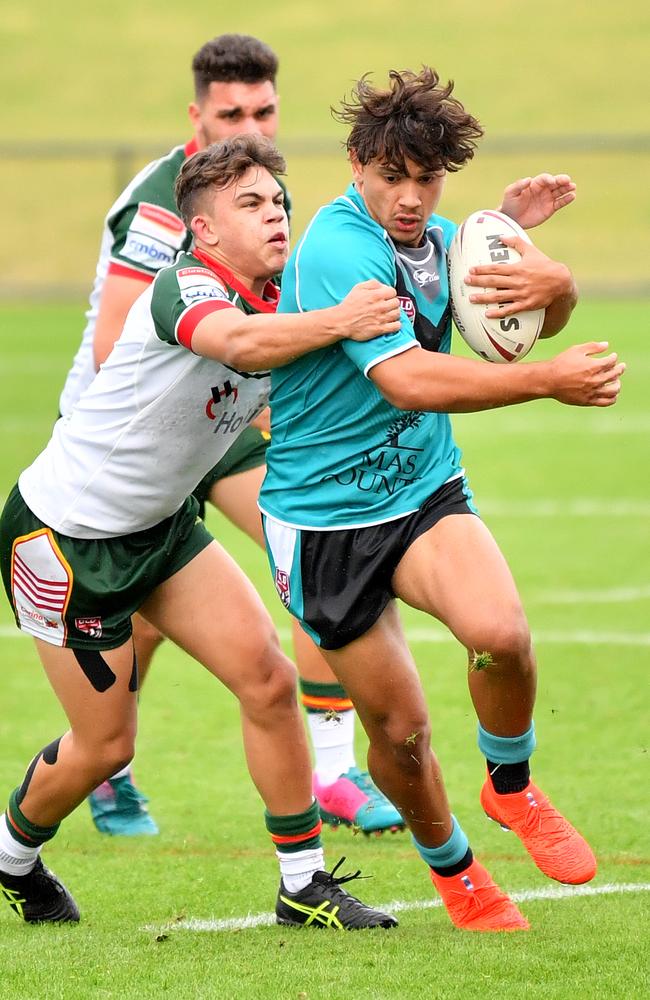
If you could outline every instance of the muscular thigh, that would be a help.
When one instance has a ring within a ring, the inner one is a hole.
[[[396,594],[408,604],[432,615],[447,625],[460,641],[470,649],[482,646],[481,638],[494,630],[495,623],[523,620],[523,610],[511,572],[502,553],[485,524],[477,516],[449,515],[415,540],[402,557],[393,576],[393,587]]]
[[[411,729],[422,725],[422,720],[427,718],[427,710],[418,672],[406,642],[395,602],[391,601],[373,626],[361,636],[340,649],[323,651],[323,656],[351,698],[368,732],[395,719],[400,721],[395,724]]]
[[[269,648],[277,648],[276,634],[271,619],[254,587],[234,561],[217,542],[213,541],[180,570],[157,587],[141,608],[141,614],[164,634],[206,667],[234,692],[238,693],[262,674],[266,668]]]
[[[257,505],[257,501],[266,469],[264,464],[221,479],[213,484],[209,493],[209,500],[238,527],[263,548],[264,539],[260,512]]]
[[[130,640],[117,648],[109,650],[72,649],[54,646],[37,638],[37,649],[48,679],[64,710],[76,736],[95,741],[112,737],[125,732],[135,733],[137,709],[137,671],[135,665],[133,642]]]

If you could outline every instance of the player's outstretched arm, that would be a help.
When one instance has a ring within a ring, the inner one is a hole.
[[[492,318],[501,318],[523,311],[545,308],[546,313],[540,337],[550,337],[559,332],[567,324],[578,297],[577,287],[571,272],[567,266],[548,257],[535,246],[516,236],[502,236],[502,242],[514,248],[522,256],[519,261],[508,264],[493,264],[472,267],[465,281],[478,290],[470,295],[470,301],[487,305],[486,316]]]
[[[549,361],[504,365],[424,351],[414,348],[377,364],[369,372],[370,377],[387,400],[399,409],[447,412],[474,412],[544,398],[553,398],[568,405],[605,407],[615,403],[619,393],[625,365],[619,362],[616,353],[597,358],[609,346],[604,341],[573,346]]]
[[[298,314],[267,314],[247,315],[234,308],[226,308],[209,314],[200,321],[193,333],[191,346],[194,353],[219,360],[241,371],[257,371],[282,366],[308,352],[329,346],[342,339],[368,340],[380,335],[397,331],[400,327],[399,303],[394,289],[373,279],[356,285],[340,303],[329,308]]]
[[[517,222],[525,229],[530,229],[545,222],[556,212],[572,203],[576,197],[576,185],[567,174],[554,175],[547,173],[541,173],[534,177],[520,178],[505,188],[499,210]]]

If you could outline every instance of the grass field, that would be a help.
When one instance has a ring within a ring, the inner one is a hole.
[[[405,620],[432,706],[435,746],[441,758],[453,807],[467,830],[475,851],[508,890],[530,895],[520,904],[534,926],[531,934],[512,936],[466,935],[455,930],[435,901],[425,870],[403,834],[368,840],[344,830],[324,832],[329,863],[346,854],[349,866],[374,876],[358,890],[367,900],[401,908],[399,930],[352,935],[287,931],[263,922],[245,930],[242,917],[271,913],[277,885],[276,864],[262,822],[262,808],[244,769],[235,703],[216,682],[170,645],[161,650],[142,700],[137,772],[161,827],[161,837],[140,841],[113,841],[96,835],[84,806],[66,822],[45,856],[74,892],[84,915],[80,927],[26,927],[6,907],[0,911],[0,963],[3,1000],[114,998],[347,1000],[421,998],[633,998],[647,996],[647,908],[650,885],[647,828],[650,505],[647,492],[649,412],[646,386],[650,368],[647,303],[589,303],[580,306],[562,340],[609,339],[628,363],[624,393],[615,409],[599,412],[539,403],[455,420],[478,504],[515,570],[537,641],[540,669],[535,776],[592,842],[600,862],[593,895],[583,896],[549,883],[530,863],[519,844],[484,818],[476,801],[483,775],[464,678],[464,655],[436,623],[405,609]],[[7,332],[2,359],[0,493],[6,495],[17,474],[46,442],[60,387],[81,328],[81,306],[2,307],[0,321]],[[15,630],[5,601],[0,608],[0,646],[3,669],[0,723],[0,801],[19,780],[31,756],[65,728],[61,713],[42,676],[32,645]],[[209,524],[259,586],[285,639],[289,631],[260,552],[212,514]]]
[[[641,998],[650,995],[647,965],[650,862],[647,835],[650,562],[648,301],[582,303],[562,340],[609,339],[628,363],[624,392],[615,409],[598,412],[538,403],[454,421],[478,504],[514,569],[535,634],[540,665],[535,777],[594,844],[600,870],[587,895],[549,883],[531,864],[518,843],[484,818],[477,803],[483,772],[464,675],[464,654],[439,625],[405,608],[404,617],[433,711],[434,737],[453,805],[478,855],[505,888],[517,894],[534,930],[518,936],[466,935],[451,927],[405,834],[368,839],[344,831],[324,831],[328,861],[374,876],[357,891],[372,903],[392,905],[401,918],[396,932],[352,935],[287,931],[270,924],[278,873],[257,798],[244,767],[235,702],[214,680],[169,644],[160,651],[142,700],[137,773],[162,832],[159,838],[122,842],[99,837],[84,806],[66,822],[45,857],[70,887],[83,910],[79,927],[28,927],[0,906],[0,997],[4,1000],[361,1000],[443,1000]],[[648,144],[633,155],[601,137],[646,132],[650,7],[640,0],[617,6],[603,0],[549,1],[541,8],[510,0],[418,6],[411,15],[388,0],[365,5],[249,1],[244,8],[196,0],[188,7],[168,0],[114,0],[108,5],[28,0],[3,10],[0,26],[1,145],[30,143],[41,151],[32,159],[6,154],[0,163],[4,202],[0,294],[88,286],[95,266],[102,217],[118,190],[110,160],[54,159],[50,149],[60,141],[161,142],[161,151],[186,137],[190,57],[205,39],[221,31],[251,32],[268,41],[281,56],[282,142],[286,139],[297,234],[316,207],[339,192],[349,175],[343,156],[301,153],[301,139],[342,139],[328,111],[362,72],[433,63],[487,128],[487,142],[474,163],[448,184],[442,211],[453,219],[497,200],[506,181],[541,170],[568,171],[579,184],[579,200],[534,237],[543,250],[568,262],[590,291],[628,293],[648,285]],[[82,305],[34,305],[0,305],[0,496],[47,441],[62,382],[82,329]],[[42,675],[32,644],[15,630],[7,603],[0,598],[0,808],[35,752],[65,729],[64,718]],[[212,512],[208,524],[256,582],[288,646],[288,627],[261,552]],[[489,140],[508,135],[543,144],[538,153],[489,151]],[[598,136],[587,152],[571,144],[579,136]]]
[[[474,162],[449,184],[443,210],[456,220],[481,207],[496,205],[506,182],[543,170],[569,172],[579,185],[579,202],[544,229],[542,248],[568,262],[582,283],[597,291],[632,293],[648,286],[650,200],[647,83],[644,68],[650,58],[650,8],[645,0],[629,0],[622,8],[605,0],[547,0],[542,9],[523,9],[520,0],[461,0],[445,5],[418,5],[415,28],[390,0],[375,0],[370,8],[336,0],[323,4],[254,0],[242,7],[195,0],[190,7],[166,0],[114,0],[110,5],[28,0],[4,7],[0,25],[0,92],[11,97],[0,104],[0,185],[5,193],[0,258],[0,296],[64,286],[85,290],[94,274],[100,221],[121,188],[110,159],[56,158],[50,151],[60,143],[155,143],[161,153],[189,136],[186,108],[192,95],[189,68],[192,55],[207,38],[224,31],[250,32],[268,41],[280,54],[281,146],[287,144],[290,186],[294,196],[296,233],[318,207],[336,195],[349,176],[343,156],[335,150],[346,131],[332,120],[330,111],[362,73],[372,72],[379,83],[390,68],[417,68],[426,61],[456,83],[456,93],[485,126],[487,137]],[[507,154],[489,152],[490,143],[504,136],[521,137],[522,147]],[[306,155],[301,140],[329,141],[330,156]],[[619,147],[616,136],[641,136],[636,154]],[[32,154],[25,159],[14,150],[29,143]],[[587,150],[576,147],[575,140],[590,138]]]

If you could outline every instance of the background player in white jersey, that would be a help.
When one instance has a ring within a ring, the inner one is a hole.
[[[475,411],[547,397],[572,405],[610,406],[617,400],[623,368],[615,354],[596,358],[608,345],[599,342],[573,347],[549,361],[502,365],[452,356],[446,252],[456,226],[436,213],[447,171],[459,170],[472,156],[483,129],[430,68],[418,74],[393,72],[386,91],[362,80],[340,116],[353,127],[347,140],[354,181],[342,197],[317,212],[284,270],[280,310],[303,315],[339,300],[356,280],[375,278],[396,287],[404,308],[400,332],[362,344],[346,342],[313,353],[273,372],[271,402],[273,432],[261,496],[270,559],[279,595],[325,651],[328,661],[350,694],[370,738],[369,767],[376,782],[401,811],[454,924],[479,931],[526,929],[528,923],[473,856],[465,833],[450,812],[440,768],[431,748],[431,724],[422,688],[397,615],[395,596],[445,623],[467,651],[469,689],[479,721],[479,746],[489,769],[480,797],[484,811],[516,833],[541,871],[563,883],[582,883],[592,878],[597,865],[589,845],[530,780],[529,759],[536,744],[532,718],[537,668],[524,612],[506,561],[476,511],[447,413]],[[520,263],[474,268],[468,283],[489,290],[475,295],[491,314],[504,317],[521,308],[546,308],[543,336],[555,335],[566,323],[578,296],[570,271],[522,240],[516,240]],[[552,211],[540,214],[529,201],[517,220],[526,227],[538,224],[572,193],[563,181],[546,191]]]
[[[238,134],[260,134],[274,140],[278,125],[277,56],[266,44],[250,36],[226,34],[207,42],[192,59],[195,98],[188,108],[194,134],[189,144],[177,147],[139,172],[110,209],[105,222],[100,254],[83,338],[60,398],[60,413],[68,414],[109,354],[122,329],[129,308],[161,268],[173,262],[179,250],[189,248],[192,236],[177,213],[173,189],[178,170],[189,155],[213,142]],[[305,705],[316,756],[315,791],[327,800],[327,819],[355,823],[367,831],[402,826],[401,816],[371,782],[368,774],[357,769],[354,754],[354,712],[350,700],[312,642],[299,627],[293,631]],[[256,500],[264,474],[267,438],[250,426],[217,465],[207,473],[194,492],[202,506],[208,499],[262,547],[264,543]],[[157,827],[146,806],[146,798],[134,785],[129,765],[95,791],[89,799],[94,821],[100,831],[113,834],[157,833]],[[133,628],[142,682],[156,648],[162,638],[158,630],[136,616]]]
[[[276,317],[278,288],[270,279],[284,266],[288,252],[288,223],[277,175],[285,163],[268,139],[244,135],[212,146],[186,161],[178,180],[178,202],[185,222],[195,235],[195,248],[162,272],[134,305],[114,350],[71,414],[58,420],[48,446],[19,478],[0,519],[0,556],[3,578],[20,629],[34,636],[46,674],[69,720],[70,730],[37,753],[0,819],[0,889],[14,910],[28,922],[77,921],[80,914],[70,894],[39,860],[40,849],[92,788],[132,757],[136,730],[138,675],[130,618],[139,607],[151,622],[221,680],[239,699],[247,764],[266,807],[265,821],[280,860],[281,882],[275,912],[280,923],[354,927],[394,927],[396,920],[359,902],[339,887],[347,878],[324,872],[318,806],[313,797],[308,747],[296,699],[294,667],[281,651],[270,617],[248,580],[203,526],[191,488],[225,451],[230,435],[211,420],[207,404],[226,412],[242,428],[262,410],[268,398],[268,368],[348,336],[364,338],[398,327],[399,307],[394,291],[373,281],[357,288],[343,305],[308,317]]]

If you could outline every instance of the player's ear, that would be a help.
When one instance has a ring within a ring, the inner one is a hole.
[[[349,152],[349,160],[352,170],[354,182],[362,180],[363,172],[362,165],[359,160],[355,150],[351,149]]]
[[[188,115],[195,132],[199,130],[201,123],[201,115],[199,107],[196,102],[191,102],[188,107]]]
[[[218,236],[214,229],[212,221],[206,216],[200,214],[193,217],[190,224],[190,228],[195,237],[205,244],[211,246],[216,246],[219,240]]]

